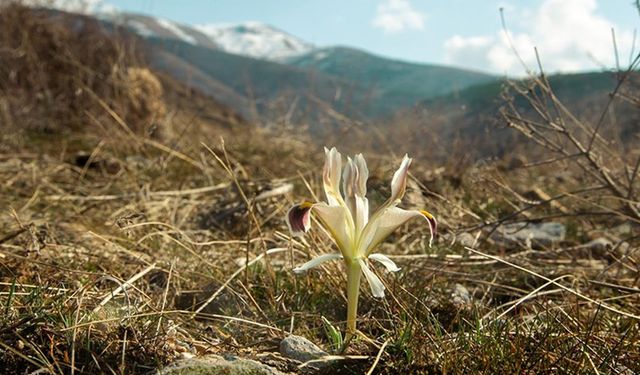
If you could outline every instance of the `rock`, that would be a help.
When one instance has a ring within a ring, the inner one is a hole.
[[[547,247],[564,240],[566,233],[566,227],[562,223],[554,222],[534,223],[524,222],[501,225],[490,237],[499,244],[508,248],[516,248],[524,245],[529,248],[542,248]]]
[[[471,234],[466,232],[462,232],[464,233],[460,233],[456,238],[456,241],[461,245],[467,247],[472,247],[475,245],[476,241],[475,237]]]
[[[221,285],[220,283],[212,282],[202,287],[203,292],[191,293],[192,292],[185,293],[179,292],[175,297],[175,305],[178,309],[187,310],[194,310],[201,307],[210,297],[220,289]],[[236,313],[241,305],[237,296],[225,288],[218,294],[216,298],[203,308],[202,312],[209,314],[232,314]]]
[[[621,258],[627,256],[631,245],[625,241],[621,241],[614,238],[611,239],[603,237],[599,237],[581,246],[588,249],[595,255],[609,259],[611,261],[617,262]]]
[[[453,304],[459,307],[466,307],[471,305],[471,296],[467,288],[460,284],[456,284],[454,289],[451,295]]]
[[[628,367],[623,365],[617,365],[615,369],[617,374],[626,375],[631,375],[638,374],[632,370]]]
[[[609,229],[610,232],[617,236],[627,236],[632,234],[634,229],[631,222],[626,222],[619,225]]]
[[[188,352],[183,352],[179,355],[183,358],[181,359],[189,360],[187,359],[192,359],[196,357],[195,354]]]
[[[626,242],[621,242],[618,246],[613,249],[615,255],[618,257],[628,256],[629,254],[630,249],[631,245],[628,242],[624,241]]]
[[[613,248],[613,244],[609,239],[602,237],[593,240],[585,244],[584,247],[591,250],[598,252],[603,252],[607,250],[609,250]]]
[[[315,344],[303,337],[294,335],[290,335],[280,342],[280,353],[284,356],[304,363],[305,362],[323,357],[329,354],[321,349]]]
[[[223,357],[215,355],[208,355],[210,356],[180,360],[158,371],[156,375],[284,375],[284,373],[276,369],[253,360],[232,356]]]

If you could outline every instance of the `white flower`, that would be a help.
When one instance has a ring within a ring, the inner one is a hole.
[[[399,168],[393,176],[391,183],[391,197],[369,216],[369,205],[366,195],[366,184],[369,174],[364,157],[360,154],[348,159],[346,164],[342,170],[342,156],[334,147],[330,150],[325,148],[325,163],[323,171],[323,183],[327,201],[316,203],[305,202],[294,206],[288,211],[287,220],[290,231],[295,235],[302,235],[310,229],[310,215],[312,211],[322,225],[330,234],[341,252],[322,255],[294,269],[295,272],[303,272],[324,262],[340,258],[344,260],[347,266],[349,310],[348,315],[348,329],[355,332],[355,322],[360,274],[364,274],[375,297],[384,297],[385,286],[369,267],[369,259],[379,262],[391,273],[399,270],[395,263],[385,255],[371,252],[398,227],[415,217],[421,217],[428,222],[431,233],[431,241],[436,230],[436,220],[429,212],[421,210],[405,210],[397,207],[405,192],[409,166],[412,160],[405,155]],[[342,179],[342,194],[339,188]]]

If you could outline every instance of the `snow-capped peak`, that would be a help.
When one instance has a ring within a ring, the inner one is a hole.
[[[195,28],[210,37],[215,44],[225,51],[257,58],[277,61],[281,61],[293,56],[306,53],[314,49],[313,45],[273,27],[259,22],[246,22],[237,24],[215,24],[197,25]]]
[[[164,28],[168,30],[179,39],[188,43],[193,44],[197,44],[196,39],[191,35],[186,32],[179,26],[171,21],[164,19],[156,19],[157,23]]]
[[[92,14],[103,21],[119,23],[128,27],[139,35],[145,38],[157,37],[173,39],[208,48],[216,48],[230,53],[248,56],[254,58],[282,62],[290,58],[310,52],[315,49],[313,45],[278,29],[264,23],[251,21],[234,24],[222,23],[191,26],[180,24],[166,19],[146,15],[121,12],[115,7],[106,3],[102,0],[22,0],[27,4],[33,6],[45,6],[61,10],[88,14]]]

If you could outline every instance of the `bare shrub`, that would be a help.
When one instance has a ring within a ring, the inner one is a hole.
[[[3,129],[15,131],[41,131],[57,133],[67,130],[79,130],[96,123],[95,119],[109,118],[107,108],[118,114],[135,134],[145,134],[165,112],[160,81],[149,71],[144,68],[141,56],[136,49],[135,39],[117,30],[108,29],[98,19],[51,10],[27,8],[16,3],[10,3],[0,8],[0,110]]]
[[[637,96],[630,85],[635,79],[639,55],[628,70],[617,75],[617,84],[610,96],[605,108],[595,123],[584,122],[559,100],[545,75],[535,76],[525,81],[510,82],[504,94],[505,105],[500,112],[507,125],[526,137],[542,148],[547,157],[523,166],[528,167],[547,165],[551,167],[559,165],[564,169],[580,172],[580,185],[575,191],[567,191],[562,199],[574,198],[574,204],[596,208],[604,213],[632,219],[636,221],[640,220],[640,210],[638,177],[640,162],[640,153],[636,150],[629,151],[622,142],[616,141],[620,136],[615,129],[619,129],[624,137],[632,137],[633,127],[622,127],[616,120],[616,109],[620,108],[625,111],[638,110]],[[634,108],[619,102],[625,100],[635,104]],[[638,144],[631,139],[630,144]]]

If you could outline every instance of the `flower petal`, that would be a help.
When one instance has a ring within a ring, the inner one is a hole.
[[[310,226],[310,211],[313,206],[313,204],[309,202],[304,202],[298,205],[295,205],[289,209],[286,217],[286,221],[290,231],[294,236],[301,236],[309,230]]]
[[[343,179],[343,190],[345,197],[356,195],[363,197],[366,196],[367,189],[366,184],[369,176],[369,172],[364,158],[362,154],[357,154],[352,160],[349,156],[347,163],[344,168],[342,177]]]
[[[342,188],[343,194],[347,201],[351,197],[353,197],[356,193],[356,183],[358,176],[358,171],[351,157],[347,157],[347,162],[344,167],[342,173]]]
[[[369,218],[369,203],[367,198],[356,196],[355,201],[356,205],[356,209],[355,222],[356,233],[361,233],[364,228],[368,222]]]
[[[324,203],[318,203],[313,205],[313,210],[325,229],[327,229],[345,257],[351,257],[351,254],[347,254],[354,246],[353,232],[352,223],[348,209],[341,205],[335,206],[328,205]]]
[[[383,235],[377,233],[380,222],[387,211],[393,209],[401,200],[405,193],[408,174],[408,169],[412,160],[405,154],[399,168],[394,174],[391,184],[392,194],[372,215],[363,229],[359,231],[360,235],[358,241],[359,255],[366,256],[370,250],[392,232],[394,228],[381,238],[376,238],[377,242],[374,242],[374,246],[370,245],[375,237],[380,237]]]
[[[381,281],[369,267],[367,263],[363,259],[358,259],[359,263],[360,261],[361,268],[370,287],[372,293],[374,297],[381,298],[385,297],[384,296],[385,285]]]
[[[425,210],[420,210],[420,212],[427,220],[429,224],[431,234],[430,239],[429,246],[431,246],[433,240],[435,235],[437,232],[437,222],[435,218],[432,214]]]
[[[405,193],[408,174],[408,170],[411,163],[412,159],[405,155],[398,170],[394,174],[391,184],[392,193],[390,199],[389,197],[389,202],[393,204],[394,203],[396,204],[400,202]]]
[[[434,236],[436,228],[436,222],[434,217],[426,211],[416,210],[406,210],[396,207],[390,207],[376,215],[368,224],[359,243],[359,254],[366,256],[380,243],[394,231],[409,220],[417,216],[420,216],[428,220],[431,234],[430,246]]]
[[[327,203],[332,206],[339,205],[342,200],[343,200],[340,194],[340,181],[342,165],[342,156],[335,147],[331,148],[330,150],[325,147],[325,162],[323,170],[323,182]]]
[[[314,258],[300,266],[293,269],[293,272],[298,273],[304,272],[321,264],[325,262],[342,258],[342,255],[337,253],[332,253],[330,254],[324,254]]]
[[[366,183],[369,173],[363,155],[359,154],[353,159],[349,158],[344,168],[342,177],[343,187],[344,201],[350,212],[354,223],[355,230],[359,233],[364,227],[368,221],[369,217],[369,208],[368,201],[365,197],[366,193]]]
[[[367,189],[366,184],[369,176],[369,172],[367,167],[366,162],[362,154],[357,154],[353,161],[358,171],[358,176],[356,194],[362,197],[366,196]]]
[[[342,190],[346,206],[348,207],[354,220],[357,212],[356,201],[355,202],[357,184],[356,183],[358,176],[358,171],[355,165],[350,157],[348,157],[342,173]]]
[[[384,255],[379,253],[375,253],[377,254],[372,254],[368,256],[368,259],[376,260],[377,261],[383,265],[389,272],[396,272],[400,270],[400,269],[391,259]]]

